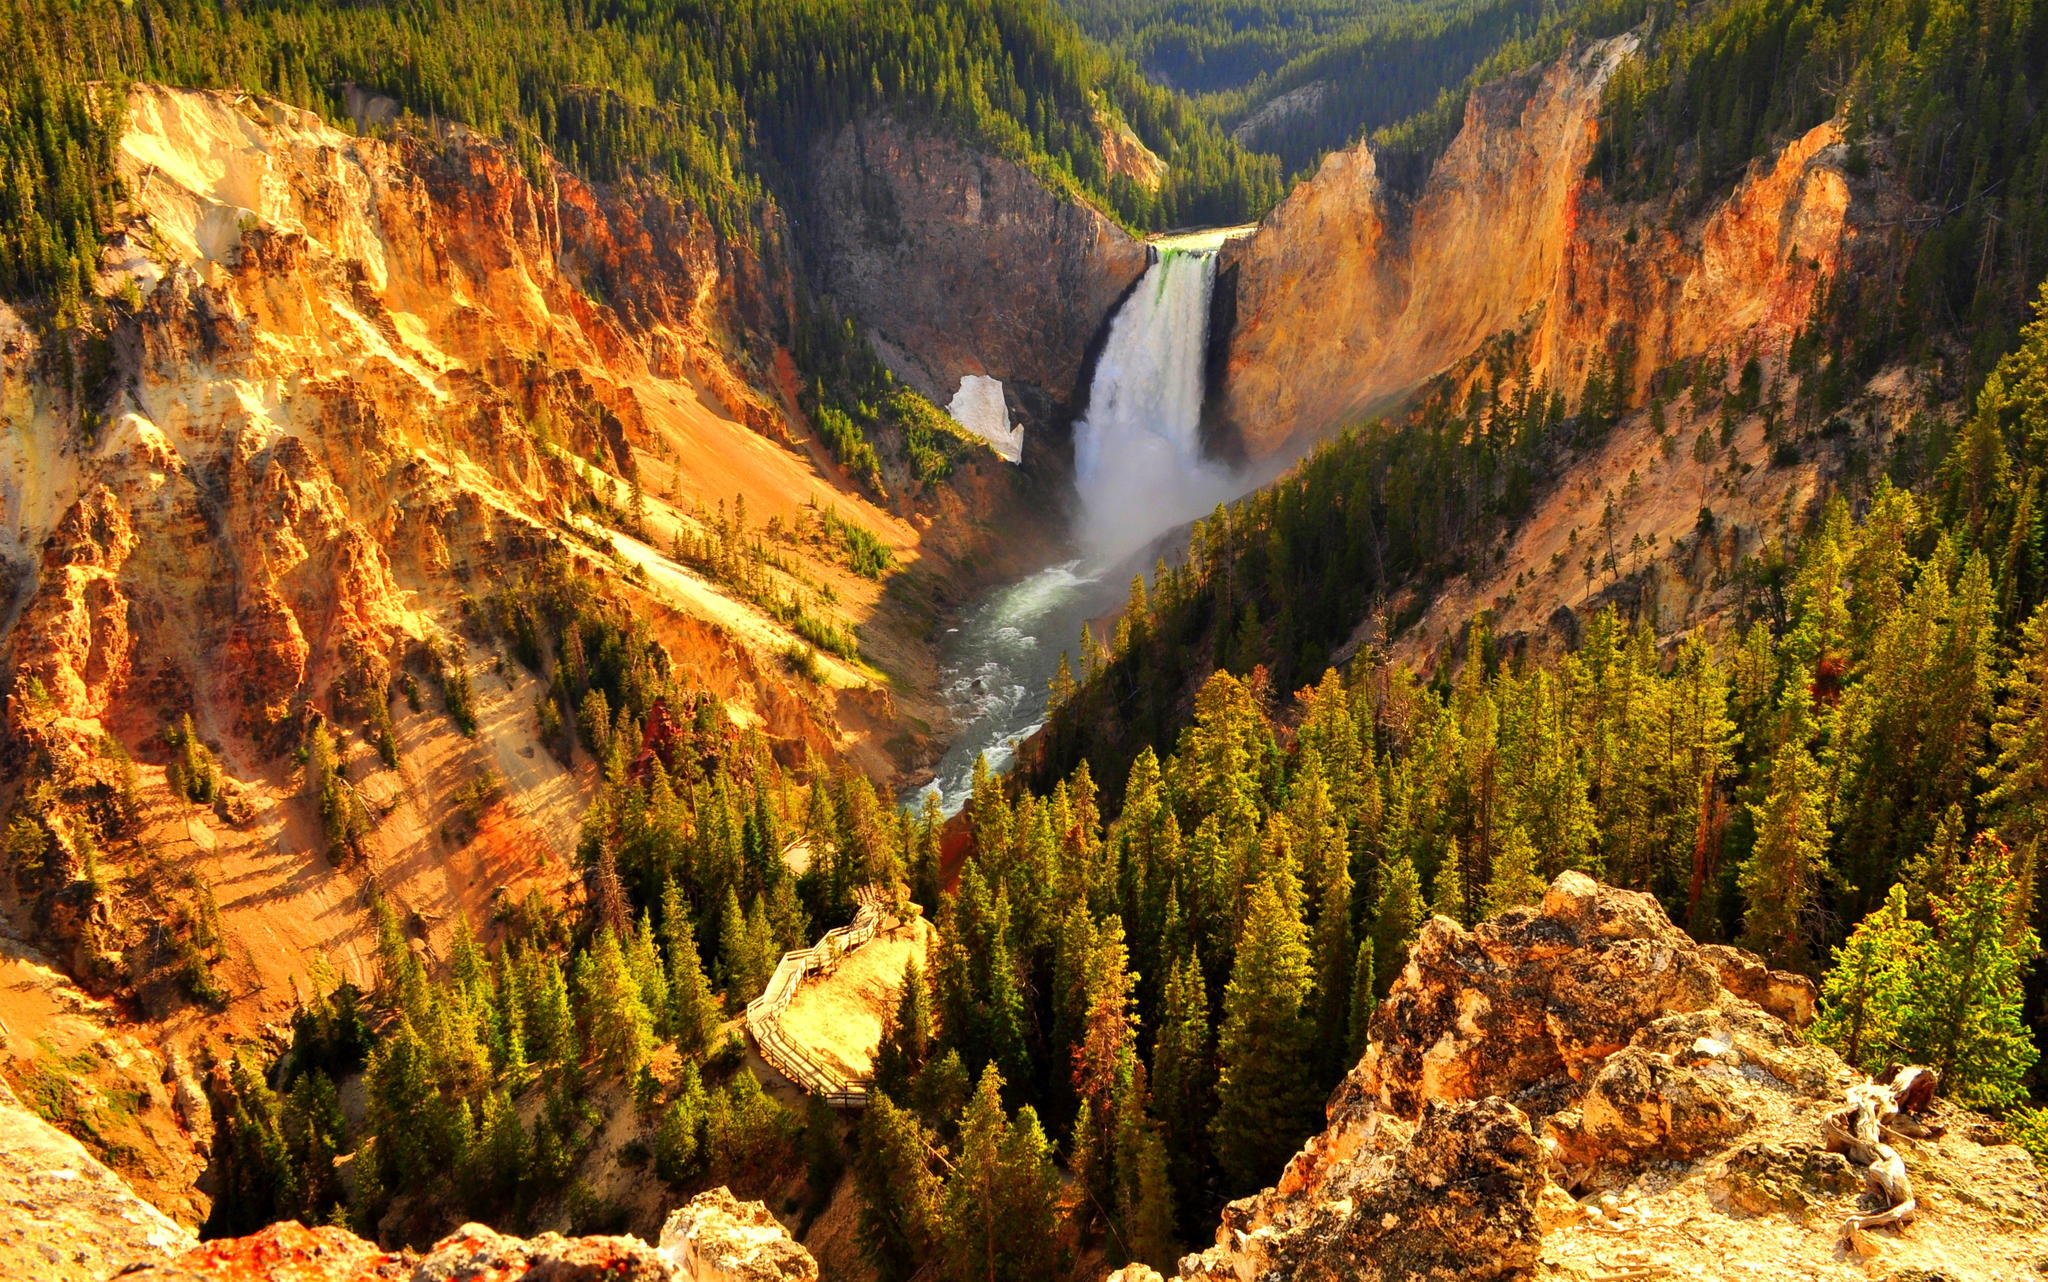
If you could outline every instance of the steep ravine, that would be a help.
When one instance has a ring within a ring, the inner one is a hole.
[[[534,889],[555,900],[575,897],[577,830],[599,778],[596,762],[544,739],[536,705],[544,690],[480,620],[480,603],[515,576],[554,566],[632,613],[680,670],[784,761],[848,760],[884,779],[918,762],[942,722],[929,622],[950,603],[1033,556],[1041,528],[1007,464],[971,457],[924,507],[879,503],[837,469],[785,393],[796,276],[774,206],[752,240],[722,238],[700,213],[633,185],[598,187],[459,128],[364,138],[261,97],[136,86],[118,156],[130,215],[104,255],[110,327],[70,343],[0,307],[0,550],[10,795],[55,781],[65,804],[133,806],[135,843],[95,855],[57,837],[42,869],[8,866],[0,892],[0,1073],[52,1114],[66,1116],[149,1197],[189,1226],[203,1220],[208,1111],[190,1066],[203,1044],[283,1025],[318,959],[358,985],[374,979],[372,901],[390,903],[439,957],[460,921],[484,930],[496,908]],[[863,663],[820,654],[816,680],[789,669],[797,634],[730,584],[670,558],[677,537],[710,535],[738,499],[785,568],[775,582],[862,631]],[[372,823],[349,867],[326,857],[319,814],[294,757],[307,727],[326,718],[339,729],[343,769]],[[218,911],[220,1012],[190,1001],[162,926],[198,911],[202,885]],[[166,736],[187,716],[224,773],[210,807],[170,796]],[[887,584],[857,574],[817,525],[826,510],[872,533],[893,559]],[[445,710],[435,673],[467,671],[474,737]],[[378,701],[391,719],[393,767],[362,730]],[[470,814],[458,794],[480,783],[490,800]],[[638,509],[643,539],[614,530]]]

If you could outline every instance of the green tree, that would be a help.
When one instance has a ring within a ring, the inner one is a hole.
[[[1382,996],[1405,965],[1406,951],[1422,920],[1422,898],[1418,874],[1410,857],[1404,851],[1380,871],[1382,880],[1372,935],[1376,991]]]
[[[1834,964],[1823,980],[1817,1017],[1806,1033],[1809,1039],[1836,1049],[1852,1065],[1871,1073],[1902,1056],[1903,1029],[1915,996],[1914,983],[1928,929],[1908,916],[1905,886],[1893,885],[1884,904],[1858,924],[1834,955]]]
[[[1953,894],[1932,899],[1933,929],[1912,979],[1913,993],[1902,1035],[1911,1053],[1940,1072],[1944,1091],[1968,1105],[1998,1107],[2020,1099],[2024,1078],[2039,1055],[2021,1018],[2024,972],[2040,950],[2036,934],[2015,909],[2024,894],[2006,846],[1986,834],[1975,843]]]
[[[873,1079],[875,1088],[896,1099],[908,1101],[911,1084],[923,1068],[930,1050],[934,1031],[930,993],[917,958],[907,959],[897,1008],[884,1027],[874,1062]]]
[[[1998,816],[2000,831],[2015,844],[2048,838],[2048,603],[2029,617],[2020,634],[2014,664],[2006,678],[1991,733],[1996,749],[1996,759],[1982,769],[1991,784],[1983,799],[1989,813]]]
[[[1738,882],[1746,902],[1743,924],[1743,943],[1778,967],[1804,970],[1810,958],[1810,914],[1827,831],[1819,770],[1796,732],[1779,745],[1771,760],[1763,801],[1750,807],[1757,838],[1751,852],[1739,870]]]
[[[1513,907],[1538,903],[1547,889],[1536,869],[1536,853],[1525,832],[1517,825],[1510,825],[1501,838],[1494,856],[1492,871],[1487,883],[1484,899],[1484,913],[1493,916]]]
[[[1013,1119],[1005,1116],[1001,1101],[1002,1077],[993,1065],[985,1070],[961,1120],[959,1150],[944,1185],[937,1238],[938,1252],[947,1276],[959,1282],[1028,1282],[1053,1276],[1059,1271],[1059,1179],[1051,1163],[1050,1149],[1031,1109],[1022,1107]]]
[[[1153,1050],[1151,1081],[1155,1106],[1181,1206],[1191,1206],[1208,1160],[1206,1125],[1213,1112],[1215,1073],[1209,1011],[1202,968],[1191,954],[1177,962],[1169,975],[1161,999],[1160,1026]]]
[[[700,1055],[709,1049],[711,1038],[722,1021],[722,1012],[703,969],[695,933],[679,889],[672,880],[664,887],[661,931],[668,976],[669,1013],[666,1028],[684,1056]]]
[[[1301,923],[1269,880],[1262,881],[1253,895],[1224,997],[1224,1018],[1218,1041],[1218,1106],[1210,1131],[1221,1166],[1233,1193],[1251,1192],[1274,1177],[1315,1122],[1315,1027],[1309,1003],[1313,988],[1311,962]]]
[[[655,1134],[653,1152],[656,1175],[673,1185],[679,1185],[693,1178],[702,1169],[705,1130],[708,1122],[707,1099],[696,1064],[685,1064],[678,1091],[663,1113]]]
[[[632,1076],[645,1063],[653,1045],[653,1019],[619,944],[608,928],[600,928],[592,947],[579,968],[580,987],[588,1025],[590,1050],[598,1062],[625,1078]]]

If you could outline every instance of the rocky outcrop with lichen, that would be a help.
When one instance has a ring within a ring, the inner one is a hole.
[[[60,1282],[99,1282],[129,1267],[162,1262],[196,1245],[192,1234],[135,1195],[125,1181],[88,1153],[79,1142],[28,1110],[0,1078],[0,1277]]]
[[[1328,1128],[1304,1145],[1271,1189],[1227,1207],[1213,1247],[1182,1260],[1177,1276],[1207,1282],[1355,1278],[1560,1278],[1607,1272],[1623,1257],[1644,1276],[1715,1276],[1729,1257],[1753,1261],[1759,1274],[1793,1275],[1861,1253],[1889,1268],[1937,1266],[1953,1279],[2011,1278],[2047,1260],[2048,1191],[2026,1155],[1981,1118],[1938,1104],[1945,1136],[1900,1143],[1924,1208],[1910,1235],[1868,1233],[1852,1245],[1838,1231],[1864,1184],[1846,1157],[1823,1146],[1821,1123],[1856,1077],[1832,1052],[1805,1043],[1787,1021],[1721,981],[1731,973],[1788,1015],[1810,1010],[1811,985],[1726,950],[1694,944],[1651,899],[1567,872],[1536,906],[1511,910],[1470,930],[1436,917],[1412,944],[1406,966],[1372,1019],[1369,1049],[1328,1101]],[[1151,1277],[1137,1266],[1121,1282]]]

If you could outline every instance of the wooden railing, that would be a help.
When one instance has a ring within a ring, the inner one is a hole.
[[[784,1033],[779,1020],[806,977],[830,969],[841,957],[871,940],[880,929],[883,919],[882,896],[871,887],[857,893],[858,909],[851,923],[827,932],[815,945],[783,954],[763,993],[746,1006],[746,1027],[763,1059],[794,1083],[837,1109],[862,1109],[868,1102],[869,1079],[850,1079],[824,1063]]]

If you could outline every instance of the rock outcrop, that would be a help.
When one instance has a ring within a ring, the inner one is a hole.
[[[672,1213],[661,1232],[661,1247],[693,1282],[818,1282],[818,1264],[760,1202],[742,1202],[723,1187],[697,1195],[684,1207]]]
[[[1369,144],[1334,153],[1248,236],[1226,245],[1218,271],[1225,335],[1210,423],[1221,444],[1255,458],[1279,453],[1388,405],[1503,334],[1512,335],[1531,375],[1576,400],[1589,372],[1619,360],[1631,388],[1673,361],[1705,353],[1779,352],[1801,328],[1856,238],[1856,215],[1838,127],[1823,124],[1760,163],[1732,190],[1697,216],[1665,203],[1643,206],[1616,203],[1585,172],[1597,135],[1602,89],[1637,42],[1624,36],[1576,48],[1550,64],[1483,86],[1470,96],[1460,131],[1410,204],[1385,188]]]
[[[193,1234],[135,1195],[127,1182],[89,1154],[79,1142],[28,1110],[0,1078],[0,1277],[48,1282],[99,1282],[129,1267],[163,1262],[195,1246]]]
[[[1745,1259],[1759,1275],[1812,1276],[1850,1250],[1838,1231],[1864,1183],[1848,1161],[1824,1148],[1821,1124],[1856,1077],[1831,1051],[1806,1044],[1786,1021],[1720,981],[1732,972],[1794,1013],[1811,1008],[1811,984],[1693,943],[1648,896],[1606,888],[1567,872],[1536,907],[1514,909],[1471,930],[1436,917],[1412,944],[1406,967],[1373,1017],[1369,1050],[1328,1101],[1328,1128],[1302,1148],[1271,1189],[1226,1208],[1214,1247],[1181,1261],[1179,1277],[1206,1282],[1395,1277],[1432,1279],[1612,1276],[1619,1259],[1648,1276],[1722,1276],[1727,1259]],[[2047,1259],[2048,1191],[2026,1155],[1981,1120],[1939,1103],[1946,1136],[1899,1142],[1923,1205],[1910,1237],[1869,1233],[1859,1247],[1895,1268],[1937,1267],[1952,1280],[2014,1278]],[[1121,1282],[1146,1282],[1142,1265],[1123,1272]]]
[[[862,323],[898,376],[942,406],[957,394],[966,375],[985,375],[1001,381],[1012,414],[1025,418],[1027,458],[1045,444],[1042,428],[1064,424],[1084,396],[1089,357],[1107,318],[1147,266],[1149,250],[1088,204],[1054,191],[1017,163],[983,154],[938,133],[886,116],[872,116],[847,125],[817,142],[811,154],[802,234],[822,284]]]
[[[477,1224],[465,1225],[421,1255],[385,1251],[338,1227],[307,1228],[295,1222],[277,1223],[247,1237],[208,1242],[171,1259],[125,1275],[132,1282],[479,1282],[522,1278],[526,1282],[817,1282],[817,1265],[758,1202],[740,1202],[723,1188],[702,1194],[672,1215],[658,1248],[630,1236],[567,1237],[551,1231],[526,1240]]]

